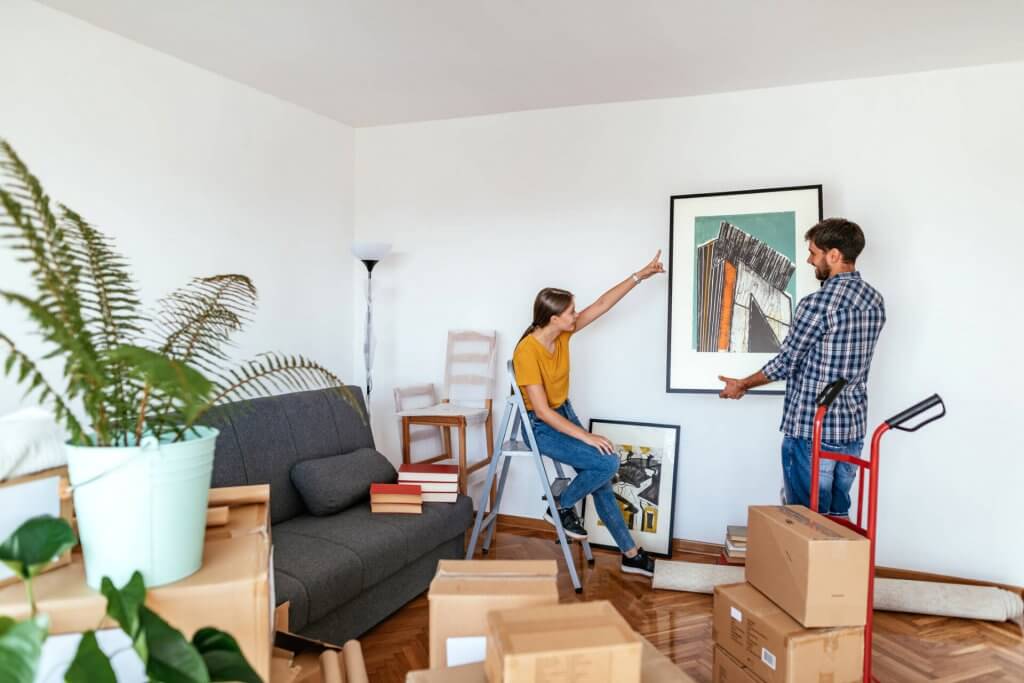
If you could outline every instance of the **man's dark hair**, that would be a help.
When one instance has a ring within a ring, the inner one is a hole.
[[[838,249],[846,262],[853,263],[863,250],[865,245],[864,235],[859,225],[844,218],[827,218],[816,224],[806,232],[805,239],[812,242],[820,249],[827,251],[833,248]]]

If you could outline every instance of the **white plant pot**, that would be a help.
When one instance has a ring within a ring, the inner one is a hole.
[[[109,577],[118,588],[128,581],[135,570],[141,571],[147,587],[155,587],[179,580],[197,571],[202,564],[208,499],[217,429],[200,427],[187,440],[176,443],[158,443],[151,437],[135,447],[83,447],[68,445],[68,468],[88,585],[98,591],[103,577]]]

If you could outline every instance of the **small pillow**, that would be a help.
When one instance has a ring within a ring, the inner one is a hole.
[[[388,460],[376,450],[369,448],[361,448],[349,453],[297,462],[290,470],[290,478],[310,513],[316,516],[324,516],[337,513],[369,498],[369,488],[372,483],[393,483],[397,481],[397,472]]]

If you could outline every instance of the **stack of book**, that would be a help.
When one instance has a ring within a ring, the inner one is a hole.
[[[423,464],[404,464],[399,467],[399,485],[416,485],[422,490],[422,502],[455,503],[458,495],[459,466],[455,465]]]
[[[739,526],[729,525],[727,528],[727,533],[725,541],[725,547],[722,553],[720,560],[723,564],[745,565],[746,561],[747,541],[747,526]]]
[[[371,508],[372,513],[395,513],[422,514],[422,493],[420,487],[415,485],[373,483],[370,488]]]

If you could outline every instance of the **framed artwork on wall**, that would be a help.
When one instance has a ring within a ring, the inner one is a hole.
[[[680,429],[679,425],[669,425],[599,419],[592,419],[589,424],[591,432],[606,437],[614,446],[620,462],[616,476],[612,479],[612,488],[627,526],[636,542],[652,555],[671,558],[672,549],[675,491]],[[584,499],[583,520],[591,545],[618,550],[610,533],[598,516],[590,497]]]
[[[822,185],[671,196],[670,205],[669,289],[666,391],[670,393],[718,393],[723,386],[718,376],[744,377],[756,371],[774,355],[787,334],[799,299],[820,287],[811,267],[799,268],[807,256],[803,234],[822,218]],[[754,390],[750,393],[784,393],[777,383],[772,389]]]

